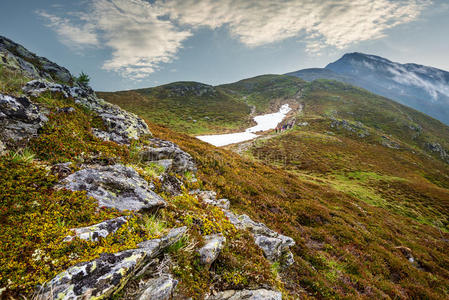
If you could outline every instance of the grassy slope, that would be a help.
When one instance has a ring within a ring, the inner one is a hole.
[[[301,79],[294,77],[282,75],[263,75],[246,79],[234,83],[218,86],[229,93],[240,95],[245,102],[256,107],[256,112],[263,113],[270,110],[270,104],[279,99],[290,99],[294,98],[300,90],[306,86],[306,83]]]
[[[250,107],[244,103],[238,101],[233,97],[216,88],[198,83],[194,82],[179,82],[153,88],[119,92],[113,93],[97,93],[106,100],[138,114],[152,122],[165,125],[177,131],[186,132],[193,134],[212,132],[242,128],[250,123]]]
[[[259,112],[268,110],[275,99],[296,99],[305,105],[304,113],[298,117],[311,125],[297,128],[263,141],[256,141],[243,158],[229,151],[212,147],[195,139],[156,125],[152,125],[152,131],[161,137],[175,141],[192,154],[199,163],[201,178],[212,188],[231,200],[233,207],[296,239],[295,254],[297,263],[291,268],[280,273],[291,295],[326,297],[342,297],[441,298],[448,297],[449,261],[445,253],[448,247],[449,168],[435,155],[429,155],[424,144],[429,141],[440,142],[446,149],[449,135],[447,128],[437,121],[409,108],[359,89],[331,81],[319,81],[309,84],[284,76],[268,75],[253,78],[217,88],[257,107]],[[353,132],[331,126],[332,118],[362,125],[362,131],[369,132],[369,136],[362,138]],[[384,137],[399,144],[401,149],[391,149],[381,145]],[[412,264],[401,250],[401,246],[410,249],[415,260]],[[299,100],[296,96],[300,88],[303,95]],[[132,104],[123,103],[125,108],[132,108]]]
[[[263,75],[233,83],[214,87],[194,82],[177,82],[153,88],[116,92],[99,92],[98,95],[108,101],[140,115],[157,124],[163,125],[177,131],[192,134],[216,133],[240,130],[249,126],[252,121],[250,115],[251,107],[254,107],[256,113],[260,114],[278,109],[279,100],[294,99],[299,91],[307,84],[303,81],[295,77],[279,75]]]
[[[364,186],[350,180],[351,186],[336,186],[317,176],[299,176],[295,173],[257,162],[253,159],[242,157],[230,151],[213,147],[188,136],[173,132],[165,128],[153,125],[151,130],[159,137],[175,141],[192,154],[200,166],[200,176],[210,187],[219,191],[221,196],[231,199],[232,208],[245,213],[294,238],[297,244],[294,248],[296,263],[280,274],[288,291],[293,295],[324,297],[353,297],[430,298],[435,299],[448,297],[449,271],[449,260],[446,255],[449,235],[436,226],[430,226],[390,209],[370,204],[352,188],[359,186],[365,194]],[[360,181],[381,180],[388,184],[397,179],[389,176],[358,172],[350,175]],[[440,207],[444,206],[443,198],[447,193],[430,184],[422,190],[436,195],[435,190],[441,191]],[[398,247],[409,247],[417,263],[410,263]],[[399,187],[395,191],[406,191],[407,188]],[[340,180],[346,184],[346,177]]]
[[[35,290],[60,272],[80,262],[92,260],[103,253],[115,253],[123,250],[136,248],[139,242],[162,236],[172,227],[188,226],[188,236],[168,249],[172,260],[171,271],[179,281],[178,290],[184,298],[202,299],[209,289],[239,289],[255,286],[277,286],[282,290],[282,283],[277,279],[268,262],[247,231],[238,231],[233,227],[220,209],[206,205],[188,193],[190,189],[202,188],[203,182],[190,182],[191,174],[177,175],[186,187],[182,194],[175,197],[165,194],[157,177],[161,172],[159,167],[141,161],[138,152],[143,145],[151,146],[151,142],[144,137],[128,146],[100,140],[92,135],[92,127],[103,128],[102,120],[86,109],[76,104],[74,99],[63,99],[60,94],[46,93],[31,100],[49,111],[49,120],[42,129],[38,137],[34,138],[26,145],[17,145],[24,148],[11,149],[8,153],[0,156],[0,288],[2,299],[31,299]],[[156,214],[124,212],[98,207],[97,201],[82,192],[54,189],[60,178],[50,173],[53,163],[71,162],[72,172],[79,170],[84,163],[114,164],[121,163],[135,168],[144,179],[157,185],[155,191],[167,200],[168,206]],[[64,237],[71,234],[70,228],[89,226],[121,215],[131,215],[129,222],[116,232],[96,243],[75,238],[72,242],[63,242]],[[195,251],[204,243],[202,236],[220,232],[225,236],[228,242],[219,259],[209,269],[199,264],[199,258]],[[22,96],[21,88],[26,81],[19,73],[0,68],[0,93]],[[135,285],[141,277],[114,297],[120,299],[128,293],[135,293]],[[74,107],[74,112],[68,114],[57,111],[62,107]]]

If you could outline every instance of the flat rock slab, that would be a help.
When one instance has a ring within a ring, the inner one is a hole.
[[[172,276],[168,274],[165,274],[157,278],[150,279],[147,283],[142,294],[136,299],[141,300],[167,300],[171,298],[172,294],[178,283],[178,281],[172,278]]]
[[[187,171],[195,173],[197,169],[193,159],[190,154],[182,150],[175,144],[171,142],[153,138],[148,140],[152,143],[154,147],[144,147],[141,152],[140,155],[143,161],[150,161],[148,162],[156,161],[165,160],[169,159],[172,160],[170,168],[167,170],[182,174]]]
[[[74,235],[65,237],[64,241],[68,242],[72,240],[76,237],[86,240],[93,241],[97,241],[101,238],[105,238],[110,234],[114,233],[127,222],[127,217],[118,217],[118,218],[107,220],[103,222],[87,227],[77,228],[72,229]]]
[[[96,298],[97,299],[105,299],[118,292],[139,269],[162,252],[167,247],[179,240],[186,231],[186,227],[173,229],[166,237],[160,239],[150,240],[140,244],[138,249],[128,250],[113,254],[104,253],[98,258],[92,261],[81,263],[66,270],[55,277],[39,292],[37,298],[38,300],[51,299],[71,299],[71,300]],[[159,290],[164,290],[160,286]]]
[[[248,300],[282,300],[282,293],[274,291],[265,289],[259,289],[257,290],[229,290],[220,292],[215,295],[210,296],[206,299],[211,300],[239,300],[243,299]]]
[[[93,197],[98,200],[99,206],[109,207],[117,209],[121,211],[126,210],[134,211],[145,210],[152,210],[166,205],[166,202],[158,195],[152,191],[148,183],[132,168],[117,164],[110,166],[105,166],[83,169],[66,177],[61,183],[61,187],[76,191],[87,191],[87,195]]]
[[[224,210],[225,215],[226,215],[231,223],[238,229],[248,229],[253,235],[255,243],[262,249],[266,258],[273,262],[279,262],[285,267],[294,263],[294,257],[290,250],[290,247],[295,245],[295,241],[290,237],[283,235],[272,230],[264,224],[253,221],[250,217],[245,214],[238,216],[228,210]]]
[[[226,238],[221,234],[213,234],[215,235],[210,235],[203,237],[205,242],[204,246],[198,250],[198,252],[200,256],[200,263],[204,265],[209,265],[213,263],[223,248],[226,241]]]

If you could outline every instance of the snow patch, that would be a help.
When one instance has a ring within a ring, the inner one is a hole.
[[[209,135],[197,136],[197,138],[203,141],[218,147],[250,140],[259,136],[254,133],[258,132],[265,131],[276,128],[276,127],[284,118],[291,109],[287,103],[281,106],[279,111],[275,113],[267,114],[254,117],[254,121],[258,124],[257,125],[247,129],[243,132],[227,134],[215,135]]]

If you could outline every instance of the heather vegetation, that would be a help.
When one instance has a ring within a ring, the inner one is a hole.
[[[215,189],[230,199],[233,207],[295,239],[294,254],[298,261],[290,268],[279,271],[279,275],[291,296],[329,298],[333,297],[406,298],[425,298],[436,299],[447,297],[447,286],[449,282],[448,260],[446,255],[448,235],[445,229],[447,225],[447,212],[442,211],[447,205],[447,191],[433,185],[414,184],[392,175],[385,175],[375,172],[351,171],[350,165],[343,175],[333,175],[330,169],[321,176],[315,175],[322,172],[303,172],[283,170],[280,162],[269,160],[257,162],[252,158],[244,158],[230,151],[211,147],[206,144],[188,136],[175,133],[163,127],[152,126],[152,131],[161,138],[175,140],[197,160],[200,166],[200,177],[208,187]],[[407,211],[426,217],[433,224],[408,216]],[[409,201],[409,195],[414,195],[416,201]],[[378,205],[375,201],[380,199],[385,206]],[[318,152],[316,147],[308,154]],[[403,252],[405,248],[410,249],[410,253]],[[344,167],[343,161],[336,164]],[[421,202],[429,198],[428,204]],[[377,190],[384,188],[383,194]],[[433,202],[434,207],[426,207]],[[412,210],[408,205],[416,205]],[[409,254],[414,258],[412,263]],[[439,220],[446,223],[438,224]]]
[[[0,296],[8,299],[31,298],[43,291],[51,279],[57,288],[74,281],[77,288],[69,287],[69,293],[97,293],[96,276],[101,273],[100,287],[112,285],[113,292],[100,294],[99,298],[135,299],[142,283],[171,276],[180,282],[166,281],[155,289],[169,287],[168,294],[178,298],[202,299],[219,291],[268,289],[286,299],[304,298],[439,299],[449,298],[449,259],[447,255],[449,236],[449,167],[447,160],[449,129],[437,121],[409,108],[353,87],[333,81],[306,82],[290,76],[265,75],[217,87],[187,81],[144,90],[101,94],[111,101],[148,119],[147,125],[138,118],[100,100],[85,86],[87,82],[74,81],[75,87],[55,85],[40,80],[36,85],[47,90],[35,94],[37,88],[21,89],[30,78],[19,72],[1,68],[0,73],[0,94],[5,117],[1,120],[0,169]],[[252,105],[256,113],[269,112],[286,102],[296,104],[287,121],[295,120],[295,127],[281,132],[269,132],[254,141],[225,148],[216,148],[193,137],[195,133],[231,131],[250,124]],[[121,218],[123,224],[105,235],[83,237],[75,230]],[[144,194],[144,208],[112,206],[105,200],[118,199],[118,194],[131,203]],[[214,249],[213,258],[206,264],[201,253],[212,236],[224,242]],[[259,240],[268,243],[282,240],[286,244],[275,260]],[[77,271],[77,266],[84,272],[61,279],[54,276],[66,270]],[[121,266],[116,273],[108,273],[114,264]],[[59,67],[59,77],[71,78]]]
[[[175,133],[164,127],[153,125],[151,131],[162,138],[174,140],[195,157],[200,166],[200,177],[208,187],[217,190],[231,201],[233,207],[295,239],[295,257],[299,258],[291,268],[277,272],[290,295],[313,296],[321,298],[339,297],[400,298],[425,298],[436,299],[448,296],[447,286],[449,278],[448,261],[444,253],[447,249],[448,231],[449,168],[440,153],[429,151],[427,144],[435,142],[447,147],[448,130],[443,124],[414,110],[354,87],[331,81],[317,81],[303,86],[301,97],[295,99],[304,105],[303,111],[296,116],[298,123],[307,123],[280,134],[270,133],[263,138],[250,143],[241,156],[227,150],[214,148],[191,137]],[[227,91],[232,88],[243,94],[249,94],[262,78],[246,79],[246,85],[239,84],[226,86]],[[281,87],[276,99],[291,100],[292,93]],[[240,151],[239,146],[230,148]]]

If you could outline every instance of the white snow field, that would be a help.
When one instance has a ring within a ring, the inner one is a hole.
[[[247,129],[243,132],[227,134],[213,135],[209,135],[197,136],[197,138],[203,141],[211,144],[218,147],[241,142],[253,139],[259,136],[254,133],[258,132],[265,131],[276,128],[276,127],[284,118],[291,109],[287,103],[281,106],[279,111],[275,113],[267,114],[254,117],[254,121],[258,124],[257,125]]]

